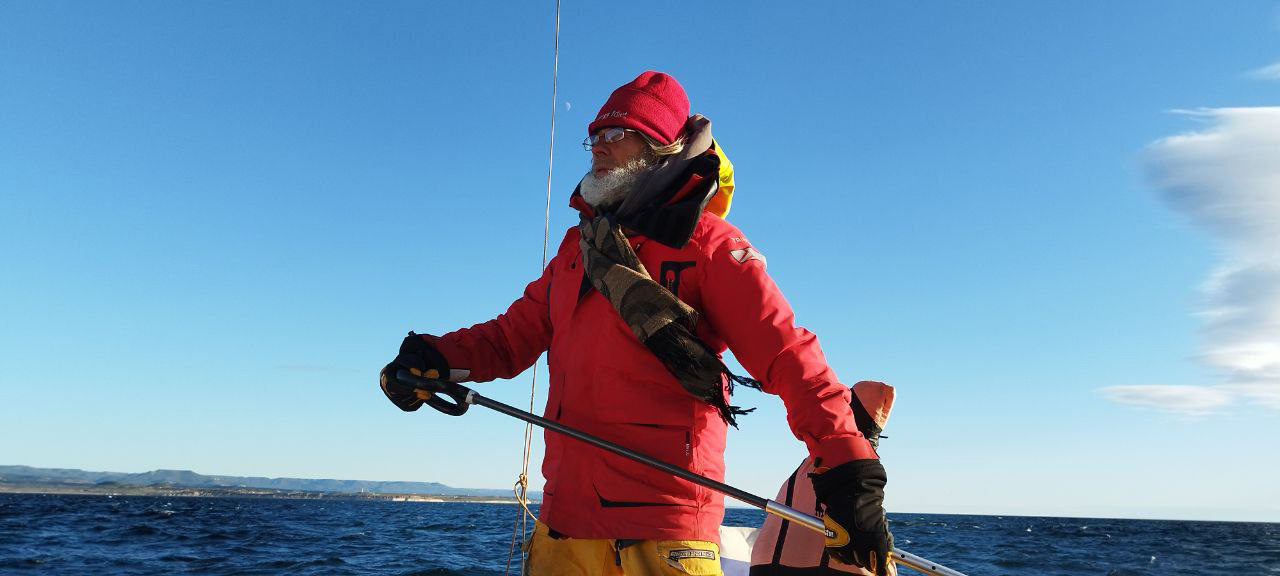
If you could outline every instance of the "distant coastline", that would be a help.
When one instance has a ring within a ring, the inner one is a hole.
[[[514,494],[503,490],[458,488],[431,482],[398,482],[221,476],[208,476],[185,470],[158,470],[142,473],[92,472],[74,469],[48,469],[23,466],[0,466],[0,493],[43,494],[69,494],[114,496],[201,497],[424,502],[449,502],[517,504]],[[532,492],[527,496],[534,503],[541,501],[541,492]]]
[[[109,484],[95,484],[91,485],[64,483],[53,484],[0,482],[0,493],[21,494],[37,494],[123,496],[191,497],[223,497],[324,500],[349,500],[420,502],[448,502],[471,503],[517,504],[515,497],[439,495],[351,492],[297,491],[250,488],[182,487],[161,484],[144,486]]]

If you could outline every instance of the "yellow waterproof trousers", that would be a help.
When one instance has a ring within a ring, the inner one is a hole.
[[[687,540],[647,540],[637,541],[602,539],[576,539],[558,535],[552,536],[547,526],[539,522],[526,548],[526,576],[634,576],[667,575],[722,576],[718,546],[715,542]]]

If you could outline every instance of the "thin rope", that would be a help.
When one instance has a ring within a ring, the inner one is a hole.
[[[514,486],[514,491],[520,507],[517,518],[513,525],[512,541],[509,550],[505,573],[510,575],[511,561],[515,553],[517,541],[521,543],[521,549],[524,553],[524,543],[528,533],[528,523],[530,519],[536,520],[528,505],[527,495],[528,483],[528,474],[533,428],[532,423],[525,424],[522,466],[521,472]],[[541,264],[537,273],[541,274],[547,265],[547,254],[549,239],[549,219],[554,158],[555,122],[558,94],[558,50],[560,27],[560,0],[557,0],[555,11],[551,115],[549,153],[544,220],[544,235]],[[537,362],[534,363],[532,376],[529,412],[534,412],[537,380]],[[520,563],[520,575],[524,574],[524,562]]]

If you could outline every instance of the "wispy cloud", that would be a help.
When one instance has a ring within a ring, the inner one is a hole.
[[[1220,243],[1222,258],[1213,274],[1202,285],[1206,305],[1200,313],[1204,344],[1198,359],[1221,372],[1223,381],[1212,389],[1162,386],[1126,387],[1107,393],[1117,401],[1154,406],[1160,404],[1174,411],[1202,411],[1203,405],[1228,399],[1220,396],[1231,395],[1280,410],[1280,106],[1179,111],[1208,123],[1207,128],[1162,139],[1150,145],[1148,163],[1150,179],[1170,206],[1210,233]]]
[[[1269,80],[1280,80],[1280,62],[1276,62],[1276,63],[1260,68],[1254,70],[1250,72],[1250,76],[1258,79]]]
[[[1212,387],[1164,385],[1135,385],[1133,386],[1114,386],[1102,389],[1102,393],[1115,402],[1193,415],[1202,415],[1211,413],[1231,403],[1231,393]]]

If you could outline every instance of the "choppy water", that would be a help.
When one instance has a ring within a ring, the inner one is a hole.
[[[0,494],[0,574],[300,574],[499,575],[504,573],[515,514],[514,506],[483,504],[200,498],[178,498]],[[1034,574],[1038,575],[1177,576],[1280,574],[1280,524],[895,514],[889,516],[898,546],[974,576]],[[759,525],[763,514],[755,510],[730,509],[726,525]]]

